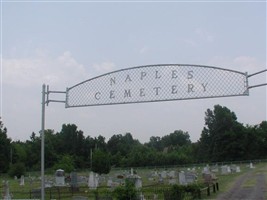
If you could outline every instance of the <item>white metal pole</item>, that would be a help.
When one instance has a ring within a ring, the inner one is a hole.
[[[45,198],[45,188],[44,171],[44,165],[45,161],[44,156],[44,144],[45,136],[44,138],[45,126],[45,100],[46,90],[46,86],[47,85],[43,84],[42,89],[42,109],[41,126],[41,200],[44,200]]]

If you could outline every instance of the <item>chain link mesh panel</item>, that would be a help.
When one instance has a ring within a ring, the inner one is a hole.
[[[74,107],[89,106],[133,103],[150,102],[206,98],[248,95],[248,90],[247,77],[245,73],[215,67],[194,65],[178,65],[153,65],[136,67],[124,69],[105,74],[85,81],[67,89],[66,107]]]

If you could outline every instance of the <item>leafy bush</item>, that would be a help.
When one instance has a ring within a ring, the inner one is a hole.
[[[124,186],[120,186],[116,188],[113,192],[114,195],[117,200],[130,200],[130,199],[132,200],[137,199],[137,191],[135,187],[134,183],[131,182],[127,180],[126,181]]]
[[[200,188],[204,187],[203,185],[199,184],[180,185],[179,185],[175,184],[168,190],[164,192],[164,199],[167,200],[181,200],[185,198],[187,192],[192,198],[193,199],[197,199],[198,197],[199,192]]]
[[[68,173],[72,172],[75,168],[74,166],[74,162],[72,156],[66,155],[64,155],[53,167],[54,170],[61,169],[62,169],[66,172]]]
[[[9,170],[8,173],[10,177],[18,176],[16,177],[20,178],[22,174],[23,175],[24,175],[26,171],[26,169],[24,163],[19,162],[11,165]]]

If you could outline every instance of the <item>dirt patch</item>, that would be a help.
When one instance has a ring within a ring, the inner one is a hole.
[[[228,191],[224,193],[219,195],[216,199],[221,200],[262,200],[266,199],[266,191],[267,193],[265,174],[261,172],[252,170],[252,171],[243,175],[237,179],[233,186]]]

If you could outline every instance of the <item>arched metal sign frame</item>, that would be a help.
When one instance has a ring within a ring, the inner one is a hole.
[[[249,86],[249,78],[267,71],[266,69],[249,75],[247,73],[211,66],[183,64],[162,64],[160,65],[148,65],[129,68],[110,72],[82,82],[66,89],[66,91],[51,91],[47,85],[43,84],[42,89],[42,105],[41,128],[41,190],[41,200],[45,199],[44,164],[44,150],[45,110],[45,106],[52,102],[64,103],[66,108],[92,106],[124,104],[154,102],[196,99],[241,96],[249,96],[249,89],[257,87],[266,86],[267,83],[257,85]],[[49,98],[49,94],[61,93],[66,96],[64,100],[54,100]]]
[[[174,64],[167,64],[165,65],[151,65],[141,66],[118,70],[89,79],[71,87],[66,89],[66,100],[65,104],[66,108],[75,107],[109,105],[119,104],[140,103],[150,102],[169,101],[193,99],[212,98],[218,97],[241,96],[248,95],[248,80],[247,73],[240,72],[216,67],[200,65]]]

